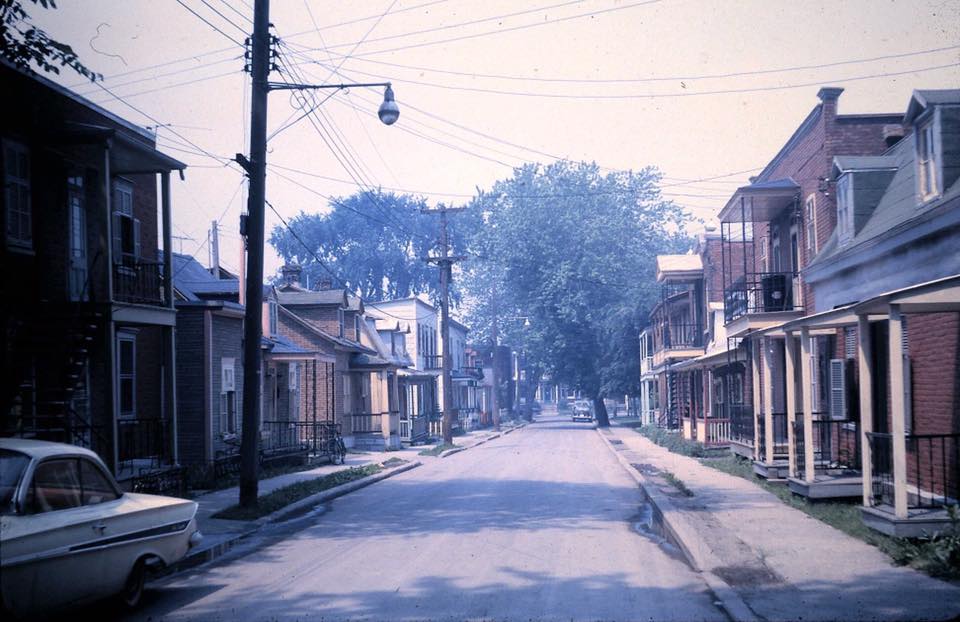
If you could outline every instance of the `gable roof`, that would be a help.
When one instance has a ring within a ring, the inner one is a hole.
[[[178,253],[172,253],[172,271],[175,291],[184,299],[190,301],[199,301],[210,295],[230,295],[239,293],[239,281],[235,279],[219,279],[214,276],[192,256]]]
[[[348,299],[346,291],[341,289],[316,291],[306,290],[301,288],[293,289],[287,285],[276,289],[279,304],[286,306],[307,305],[325,305],[340,306],[348,309]]]
[[[943,89],[935,90],[932,89],[928,90],[915,90],[912,95],[904,117],[904,123],[910,123],[926,110],[929,106],[944,105],[956,105],[960,104],[960,89]]]

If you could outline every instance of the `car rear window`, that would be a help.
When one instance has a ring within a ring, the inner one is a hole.
[[[13,496],[30,460],[26,454],[6,449],[0,449],[0,514],[12,514],[15,509],[13,505]]]

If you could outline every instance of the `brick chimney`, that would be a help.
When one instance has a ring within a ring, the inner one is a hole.
[[[299,285],[302,277],[302,266],[295,264],[285,264],[281,269],[282,280],[284,284],[290,284]]]
[[[333,283],[332,279],[328,276],[324,276],[320,278],[318,285],[318,291],[324,291],[333,289]]]
[[[841,87],[822,87],[817,94],[818,98],[821,100],[825,117],[832,119],[837,116],[837,103],[840,96],[845,89]]]

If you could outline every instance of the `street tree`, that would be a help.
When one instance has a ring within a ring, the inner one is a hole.
[[[639,393],[639,333],[646,314],[655,302],[655,256],[687,250],[691,242],[685,231],[688,218],[678,206],[662,199],[658,188],[659,174],[653,167],[636,172],[602,172],[597,165],[560,161],[546,166],[530,164],[514,170],[513,176],[495,183],[490,191],[479,194],[470,205],[482,223],[474,228],[469,245],[474,258],[464,266],[464,280],[469,321],[484,339],[497,317],[502,337],[521,352],[528,370],[527,399],[532,400],[539,374],[548,373],[554,381],[579,389],[594,402],[599,426],[609,425],[603,397]],[[519,322],[502,318],[524,318]]]
[[[426,294],[436,301],[439,294],[439,272],[436,266],[429,265],[423,260],[437,244],[437,223],[421,210],[428,208],[424,198],[378,191],[360,191],[347,197],[332,199],[327,213],[301,213],[289,221],[290,229],[279,225],[272,231],[270,242],[285,262],[301,264],[311,283],[317,283],[334,275],[339,284],[372,301],[378,301]],[[454,252],[462,252],[464,245],[463,235],[451,232],[451,244]],[[451,287],[453,300],[460,300],[456,287]],[[322,260],[322,264],[316,261],[315,254]]]
[[[44,31],[33,24],[30,16],[24,8],[22,0],[0,0],[0,55],[20,69],[32,72],[34,65],[46,72],[60,74],[60,67],[69,67],[92,81],[103,78],[100,74],[96,73],[83,64],[70,46],[52,38]],[[49,10],[57,8],[54,0],[30,0],[34,4]]]

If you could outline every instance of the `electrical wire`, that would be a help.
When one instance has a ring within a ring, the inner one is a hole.
[[[195,11],[181,0],[176,0],[176,2],[189,12],[195,16],[221,35],[240,47],[244,47],[243,43],[226,33],[214,24]]]

